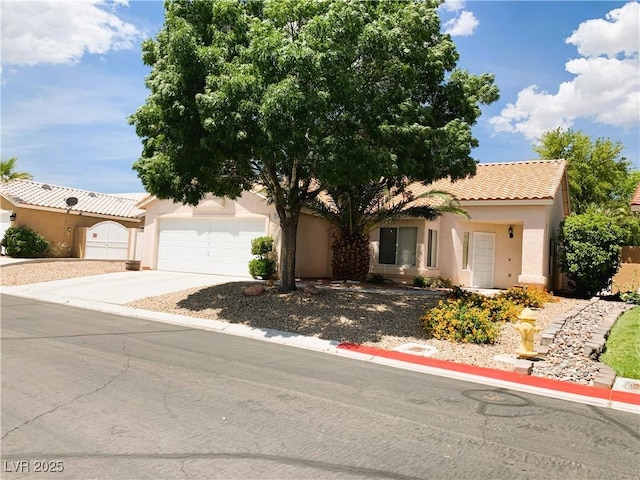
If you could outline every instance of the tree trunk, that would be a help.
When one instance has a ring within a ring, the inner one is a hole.
[[[295,267],[296,245],[299,214],[291,215],[287,218],[280,218],[280,225],[282,232],[280,271],[281,286],[280,291],[285,293],[297,290],[295,280]]]
[[[347,235],[343,235],[336,239],[332,246],[332,265],[333,277],[339,280],[366,280],[369,271],[370,263],[370,254],[369,239],[368,235],[357,233]]]

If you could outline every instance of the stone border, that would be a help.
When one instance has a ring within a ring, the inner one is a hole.
[[[599,356],[603,351],[606,341],[611,329],[619,317],[625,313],[628,309],[622,309],[616,313],[611,313],[604,317],[596,329],[592,333],[590,339],[585,343],[582,353],[586,356],[599,363],[599,369],[593,381],[593,386],[603,388],[612,388],[616,378],[616,372],[612,368],[605,364],[598,361]],[[550,323],[540,337],[540,347],[538,350],[539,355],[544,356],[548,351],[550,346],[554,341],[557,334],[564,326],[567,320],[578,315],[586,308],[601,300],[597,297],[593,297],[587,304],[577,307],[570,311],[559,316]],[[515,370],[525,374],[530,374],[531,369],[526,369],[524,363]]]
[[[564,326],[567,320],[580,314],[586,308],[599,301],[598,297],[593,297],[589,302],[584,305],[579,306],[555,318],[541,334],[539,342],[541,347],[544,347],[544,352],[538,352],[541,354],[546,354],[548,350],[548,346],[552,344],[557,334]]]

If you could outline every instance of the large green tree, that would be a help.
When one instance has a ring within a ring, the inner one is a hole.
[[[16,170],[16,166],[18,159],[17,157],[12,157],[8,159],[0,161],[0,181],[4,183],[16,179],[25,179],[30,180],[34,177],[30,173],[26,172],[21,172]]]
[[[638,183],[639,178],[638,173],[632,170],[631,163],[624,157],[620,155],[624,149],[622,143],[602,138],[593,139],[579,131],[558,128],[544,133],[538,144],[534,146],[534,151],[545,159],[555,159],[564,158],[568,165],[568,176],[572,209],[577,214],[585,213],[590,206],[607,207],[618,207],[628,203]]]
[[[301,208],[318,194],[313,179],[330,184],[363,183],[375,178],[404,176],[427,182],[447,176],[461,178],[474,173],[476,163],[470,154],[477,141],[470,130],[479,114],[479,105],[498,98],[492,75],[475,76],[455,68],[459,56],[450,37],[441,33],[437,10],[440,1],[339,1],[293,0],[251,1],[181,1],[166,1],[164,26],[154,39],[143,43],[143,61],[153,69],[145,82],[151,95],[130,119],[143,142],[143,153],[134,166],[147,190],[159,197],[195,205],[208,193],[234,198],[257,182],[263,185],[278,214],[282,233],[280,272],[283,292],[295,289],[295,255],[297,226]]]

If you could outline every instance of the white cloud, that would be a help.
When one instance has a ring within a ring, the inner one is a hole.
[[[454,12],[458,11],[463,10],[465,6],[466,0],[446,0],[444,4],[440,7],[447,11],[454,11]]]
[[[2,64],[33,65],[41,63],[76,63],[85,53],[96,54],[104,54],[111,50],[127,49],[133,47],[135,41],[141,34],[135,26],[120,19],[115,13],[118,6],[126,5],[127,0],[116,0],[115,3],[102,0],[54,0],[20,1],[3,1],[2,12]]]
[[[555,94],[540,90],[538,86],[532,85],[519,92],[515,103],[510,103],[502,110],[500,115],[489,119],[496,132],[522,133],[528,140],[534,140],[547,130],[571,127],[575,119],[582,118],[599,123],[628,129],[640,124],[640,63],[638,59],[638,28],[640,8],[638,2],[632,2],[619,9],[612,10],[607,16],[608,21],[597,19],[583,22],[565,42],[575,45],[582,57],[569,60],[565,65],[565,70],[575,76],[573,80],[560,84]],[[623,58],[617,58],[622,53]]]
[[[621,53],[629,57],[637,54],[640,41],[640,2],[631,2],[618,9],[614,9],[606,15],[606,19],[594,19],[583,22],[571,36],[566,39],[566,43],[576,45],[579,54],[589,57],[604,55],[611,57]]]
[[[454,36],[468,36],[472,35],[479,24],[478,20],[472,12],[465,10],[463,10],[458,17],[448,20],[444,25],[445,28],[444,33]]]

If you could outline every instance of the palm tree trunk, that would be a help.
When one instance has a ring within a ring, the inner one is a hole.
[[[340,235],[334,242],[332,246],[332,269],[334,278],[340,280],[366,280],[369,271],[370,261],[369,236],[359,233]]]

